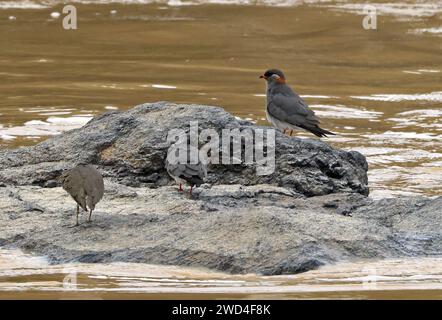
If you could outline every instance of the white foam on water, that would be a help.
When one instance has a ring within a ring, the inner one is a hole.
[[[68,117],[64,118],[60,117],[49,117],[47,120],[48,123],[67,126],[82,126],[84,125],[92,119],[92,117],[78,116],[71,116],[73,117]]]
[[[43,4],[38,1],[21,0],[17,1],[0,1],[0,9],[44,9],[48,7],[48,6]]]
[[[402,71],[403,73],[416,74],[421,75],[425,73],[428,74],[440,73],[440,70],[434,69],[419,69],[415,71],[410,70],[406,70]]]
[[[108,110],[118,110],[118,107],[112,106],[105,106],[104,108]]]
[[[9,134],[4,134],[0,133],[0,138],[3,140],[13,140],[17,138],[15,136],[7,135]],[[0,131],[1,133],[1,129]]]
[[[434,27],[432,28],[425,28],[415,29],[409,32],[413,33],[420,34],[426,33],[433,34],[442,34],[442,27]]]
[[[405,163],[414,163],[418,162],[422,165],[422,162],[438,160],[442,160],[442,153],[428,151],[420,149],[404,148],[382,147],[357,147],[349,147],[344,149],[348,150],[352,150],[357,151],[366,156],[367,162],[371,165],[382,165],[398,163],[402,164]]]
[[[368,96],[350,96],[351,98],[363,100],[384,101],[389,102],[412,101],[425,101],[438,102],[442,102],[442,90],[437,92],[426,93],[408,94],[375,94]]]
[[[59,18],[61,14],[58,12],[52,12],[50,15],[51,17],[55,19]]]
[[[50,60],[46,59],[45,59],[41,58],[43,59],[33,60],[33,62],[41,63],[45,63],[52,62]]]
[[[418,110],[413,110],[401,112],[396,115],[402,116],[406,116],[407,117],[411,116],[415,119],[442,117],[442,109],[416,109]]]
[[[47,112],[39,113],[39,115],[55,116],[56,115],[65,115],[73,113],[69,111],[59,111],[57,112]]]
[[[364,137],[374,140],[386,140],[397,143],[401,143],[405,140],[433,140],[442,141],[442,135],[437,135],[430,133],[403,132],[399,131],[387,131],[381,134],[373,134],[361,135]]]
[[[81,115],[83,116],[75,116],[63,118],[61,117],[50,117],[45,121],[37,120],[33,120],[25,122],[23,126],[8,127],[4,128],[0,128],[0,136],[4,139],[13,139],[10,137],[15,137],[19,136],[24,137],[36,137],[45,136],[56,135],[60,134],[65,131],[82,127],[85,124],[93,118],[90,116]]]
[[[327,5],[325,6],[337,11],[345,11],[360,15],[367,15],[366,10],[368,4],[373,8],[375,8],[377,15],[389,15],[401,17],[429,17],[442,12],[442,2],[435,0],[418,3],[408,3],[404,1],[397,3],[392,2],[388,3],[349,3]]]
[[[159,89],[175,89],[178,87],[169,85],[157,84],[152,84],[151,87]]]
[[[11,127],[3,129],[0,129],[0,136],[15,136],[13,137],[22,136],[43,136],[56,135],[62,133],[54,128],[44,128],[44,129],[28,125],[28,126],[24,125],[26,126],[21,126]]]
[[[322,105],[316,104],[318,105],[309,105],[314,110],[316,115],[323,117],[332,118],[351,118],[358,119],[356,118],[365,119],[371,119],[379,117],[384,114],[382,112],[372,111],[361,109],[353,108],[342,105]]]
[[[19,108],[19,111],[27,113],[33,113],[52,112],[69,112],[77,110],[78,109],[72,108],[67,108],[62,106],[58,107],[46,107],[36,106],[38,107],[26,108]]]
[[[417,71],[421,72],[426,73],[439,73],[442,71],[435,69],[420,69]]]
[[[422,73],[418,71],[411,71],[406,70],[402,71],[403,73],[414,74],[421,75]]]
[[[213,4],[226,5],[261,6],[288,7],[301,5],[303,4],[321,6],[335,10],[349,12],[363,15],[366,3],[348,3],[344,0],[339,1],[327,0],[72,0],[68,3],[95,4],[109,4],[113,3],[128,4],[163,4],[172,7],[195,5]],[[381,15],[390,15],[412,17],[418,17],[431,16],[436,14],[442,12],[442,2],[435,0],[428,0],[423,3],[410,3],[406,0],[399,3],[383,3],[371,4],[377,8],[377,13]],[[21,0],[13,1],[10,0],[6,1],[0,1],[0,9],[14,9],[18,8],[23,9],[42,9],[58,5],[67,2],[63,0]],[[159,7],[163,9],[168,7]]]
[[[442,116],[442,109],[420,109],[416,110],[413,110],[397,113],[395,117],[389,118],[385,121],[391,121],[396,123],[397,125],[393,126],[393,128],[401,128],[405,127],[414,126],[425,128],[442,128],[442,121],[440,120]]]

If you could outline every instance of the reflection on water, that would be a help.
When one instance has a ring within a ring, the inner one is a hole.
[[[442,299],[442,258],[431,258],[377,261],[354,263],[343,263],[296,275],[274,276],[261,276],[253,274],[241,275],[233,275],[201,269],[128,263],[48,265],[44,258],[31,256],[16,250],[0,249],[0,298],[69,298],[80,296],[98,299],[107,298],[123,298],[127,296],[143,298],[191,298],[228,297],[260,299],[282,297],[291,298],[423,298]]]

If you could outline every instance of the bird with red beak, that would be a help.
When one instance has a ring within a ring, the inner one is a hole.
[[[265,79],[267,83],[267,89],[266,96],[267,100],[266,111],[267,120],[284,133],[288,133],[291,137],[293,130],[303,129],[319,137],[324,137],[335,134],[319,127],[319,118],[315,115],[314,111],[309,108],[305,101],[286,84],[286,79],[284,74],[281,70],[275,69],[268,69],[260,78]]]

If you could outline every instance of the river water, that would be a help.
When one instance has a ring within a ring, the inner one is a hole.
[[[364,2],[352,1],[243,0],[191,1],[97,0],[67,1],[78,9],[78,30],[63,30],[62,23],[63,0],[28,0],[0,1],[0,148],[12,148],[34,144],[56,134],[81,126],[94,116],[109,110],[124,110],[141,103],[165,100],[183,103],[196,103],[221,106],[238,117],[265,124],[265,85],[257,78],[266,68],[279,67],[285,71],[288,81],[322,119],[322,126],[339,134],[323,140],[336,147],[361,151],[368,159],[371,196],[377,198],[405,195],[439,196],[442,191],[442,3],[438,0],[418,1],[370,1],[377,11],[377,30],[363,29]],[[233,282],[210,285],[211,275],[195,273],[191,278],[199,283],[199,276],[206,280],[200,288],[218,288],[224,285],[244,296],[266,295],[261,290],[253,291],[267,281],[274,294],[287,297],[305,297],[302,292],[284,290],[299,283],[308,286],[324,275],[315,271],[306,276],[267,279],[256,276],[234,277],[219,275],[231,281],[245,281],[244,287]],[[141,287],[141,294],[149,294],[151,288],[188,288],[183,283],[154,281],[115,279],[103,272],[107,278],[92,278],[98,266],[82,266],[81,277],[87,279],[85,286],[99,287],[127,285],[126,289]],[[37,292],[51,292],[59,285],[61,272],[32,272],[28,274],[2,275],[1,291],[10,289],[10,279],[18,279],[14,294],[21,294],[20,284]],[[440,284],[440,280],[417,282],[408,278],[387,285],[404,286],[404,295],[415,296],[413,285],[427,285],[424,295],[431,293],[435,281]],[[354,291],[347,281],[337,282],[337,296],[375,297],[358,289]],[[419,260],[405,260],[394,265],[416,266],[416,274],[426,274]],[[10,255],[19,259],[20,254],[0,253],[0,268],[8,268]],[[390,270],[391,262],[378,262],[378,270]],[[178,274],[182,269],[165,269],[164,277]],[[136,270],[150,266],[132,266],[127,270]],[[331,279],[343,274],[334,269]],[[321,289],[312,296],[327,296]],[[441,261],[428,259],[426,263],[432,265]],[[112,289],[104,292],[105,297],[114,294]],[[233,296],[234,292],[226,289],[223,294]],[[112,272],[119,270],[118,266],[109,266]],[[311,137],[300,132],[299,137]],[[357,270],[360,265],[349,265]]]
[[[102,299],[123,299],[127,298],[146,299],[152,298],[179,299],[237,298],[246,299],[276,299],[280,298],[309,299],[337,298],[342,299],[442,299],[442,258],[428,258],[401,260],[367,261],[356,263],[342,263],[295,275],[283,276],[259,276],[254,274],[240,275],[232,275],[201,269],[194,269],[170,266],[160,266],[132,263],[49,265],[44,258],[37,257],[14,250],[0,249],[0,299],[17,298],[49,298],[70,299],[79,298]]]

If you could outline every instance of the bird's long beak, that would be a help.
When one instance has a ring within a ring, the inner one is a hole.
[[[260,75],[259,78],[262,79],[266,79],[268,78],[263,75]]]

